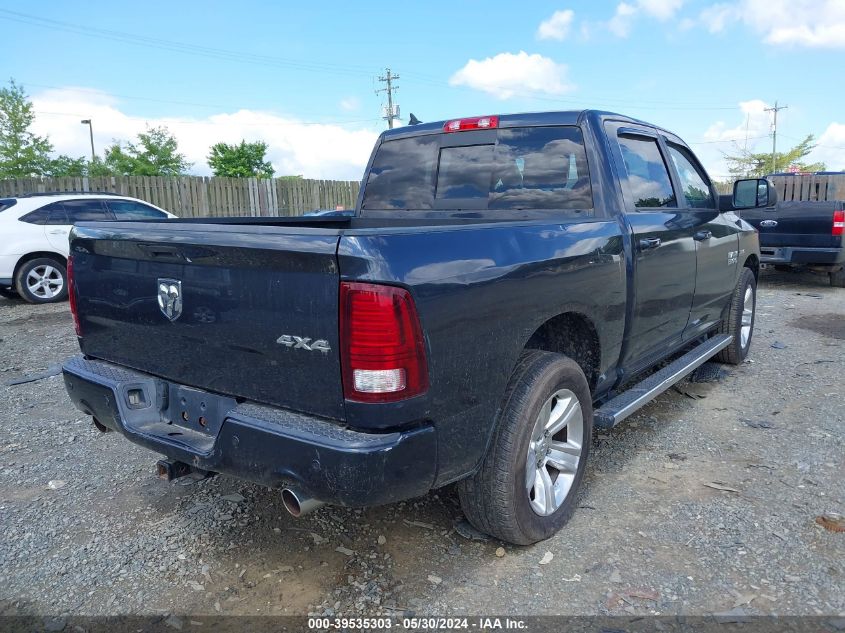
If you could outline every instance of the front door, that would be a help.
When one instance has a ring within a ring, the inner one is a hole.
[[[694,239],[696,247],[697,270],[694,296],[689,321],[683,338],[693,339],[713,328],[720,320],[736,283],[738,260],[738,218],[734,213],[721,214],[718,209],[715,194],[704,171],[689,150],[681,145],[668,141],[666,146],[682,193],[679,200],[685,211],[695,223]]]

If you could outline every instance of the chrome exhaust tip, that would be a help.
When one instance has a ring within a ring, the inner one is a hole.
[[[282,498],[285,509],[294,517],[298,518],[315,510],[326,504],[322,502],[299,493],[294,490],[289,488],[282,489]]]

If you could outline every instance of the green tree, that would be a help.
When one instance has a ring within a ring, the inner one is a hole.
[[[810,163],[802,162],[802,158],[806,157],[816,146],[814,142],[814,136],[810,133],[802,141],[787,151],[775,153],[775,160],[773,165],[771,152],[762,152],[758,153],[742,151],[736,154],[725,153],[725,158],[728,164],[729,172],[735,177],[759,177],[770,173],[786,171],[790,166],[796,166],[802,171],[812,172],[825,170],[826,166],[823,162]]]
[[[262,141],[248,143],[243,139],[239,145],[232,145],[221,142],[211,146],[208,158],[208,164],[215,176],[232,177],[248,177],[271,178],[275,172],[271,162],[264,159],[269,145]]]
[[[0,88],[0,178],[12,178],[36,176],[43,174],[50,160],[49,155],[53,148],[47,137],[40,137],[29,131],[34,119],[33,106],[21,86],[10,80],[9,88]]]
[[[106,149],[103,163],[108,172],[117,175],[152,176],[171,176],[183,174],[190,168],[191,164],[185,160],[185,156],[178,152],[178,143],[174,136],[164,127],[148,128],[144,133],[138,133],[138,143],[127,142],[124,146],[119,140]]]
[[[59,155],[58,157],[49,160],[44,170],[43,175],[54,177],[80,177],[89,175],[89,163],[85,157],[73,158],[66,155]]]

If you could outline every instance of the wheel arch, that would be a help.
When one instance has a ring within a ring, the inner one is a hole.
[[[572,359],[584,371],[591,393],[595,391],[600,371],[601,347],[599,335],[594,323],[587,315],[577,311],[567,311],[550,318],[537,328],[524,345],[524,349],[534,349],[562,354]]]
[[[759,281],[760,265],[759,259],[756,254],[750,254],[746,259],[743,265],[744,268],[749,268],[754,275],[755,281]]]
[[[16,280],[20,268],[26,263],[35,259],[44,258],[57,259],[66,269],[67,265],[67,258],[60,253],[53,251],[37,251],[26,254],[20,257],[15,265],[13,276],[13,280]]]

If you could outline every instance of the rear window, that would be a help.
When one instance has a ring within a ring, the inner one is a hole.
[[[17,203],[17,200],[13,198],[0,198],[0,212],[1,212],[13,206]]]
[[[386,141],[379,148],[374,158],[364,194],[363,208],[374,210],[420,210],[460,208],[466,202],[468,208],[552,210],[557,209],[591,209],[593,205],[589,174],[581,130],[575,126],[506,128],[497,130],[495,143],[440,147],[442,134]],[[449,135],[450,142],[455,136]]]

